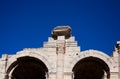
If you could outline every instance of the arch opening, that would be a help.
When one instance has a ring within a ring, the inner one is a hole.
[[[30,57],[20,57],[22,58],[18,58],[17,61],[16,61],[13,63],[8,71],[8,73],[11,73],[9,79],[46,79],[47,77],[46,76],[48,72],[48,70],[44,63],[40,60],[36,58]]]
[[[74,75],[73,79],[110,79],[110,70],[107,64],[102,60],[98,58],[94,57],[88,57],[83,59],[82,59],[76,63],[75,67],[74,65],[72,72],[73,70]],[[106,73],[106,77],[105,75]]]

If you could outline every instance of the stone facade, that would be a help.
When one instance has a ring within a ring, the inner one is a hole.
[[[103,52],[96,50],[92,50],[80,51],[80,47],[77,45],[77,41],[75,41],[75,37],[71,35],[67,36],[67,39],[66,36],[63,34],[59,33],[58,35],[56,34],[54,34],[58,37],[55,37],[55,40],[53,37],[49,37],[48,40],[48,42],[44,42],[44,44],[42,48],[25,48],[24,50],[20,51],[13,55],[3,54],[1,59],[0,57],[0,79],[120,79],[120,42],[117,42],[117,44],[114,51],[112,56],[109,56]],[[66,29],[63,27],[68,27],[68,29],[72,29],[70,27],[66,26],[61,26],[60,30],[59,27],[57,30],[61,31],[61,29]]]

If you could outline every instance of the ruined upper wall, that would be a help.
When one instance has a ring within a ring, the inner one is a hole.
[[[70,26],[58,26],[54,28],[52,32],[52,37],[56,40],[58,36],[65,36],[66,40],[67,39],[71,36],[71,30]]]

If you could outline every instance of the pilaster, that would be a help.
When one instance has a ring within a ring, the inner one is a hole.
[[[65,47],[65,37],[63,36],[58,36],[58,40],[56,42],[56,48],[57,52],[56,50],[57,58],[57,68],[56,79],[64,79],[64,61]]]

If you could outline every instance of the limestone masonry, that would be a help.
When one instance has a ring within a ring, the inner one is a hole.
[[[48,42],[44,42],[44,44],[42,48],[25,48],[24,50],[20,51],[13,55],[3,54],[1,59],[0,57],[0,79],[120,79],[120,41],[117,42],[115,49],[112,56],[109,56],[103,52],[96,50],[92,50],[80,51],[80,47],[77,45],[77,41],[75,41],[75,37],[71,35],[71,28],[68,26],[58,26],[52,30],[52,36],[48,38]]]

